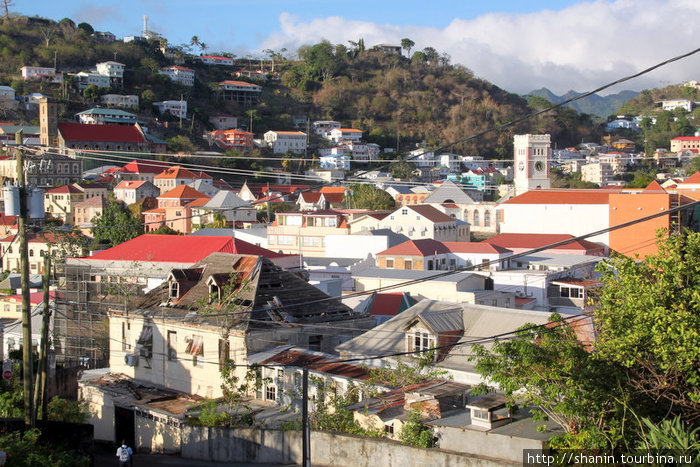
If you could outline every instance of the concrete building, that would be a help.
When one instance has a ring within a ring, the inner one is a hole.
[[[219,95],[223,101],[231,101],[246,105],[254,105],[258,103],[262,90],[262,86],[242,81],[226,80],[219,83]]]
[[[131,109],[139,107],[139,97],[135,95],[105,94],[105,95],[100,96],[100,102],[105,105],[110,106],[124,108],[129,108]]]
[[[146,180],[139,181],[123,180],[113,189],[114,198],[123,202],[128,205],[132,204],[146,197],[156,197],[160,195],[160,189],[150,182]]]
[[[165,100],[167,101],[155,102],[153,104],[158,110],[160,114],[169,114],[175,117],[182,118],[187,118],[187,100]]]
[[[165,75],[173,81],[185,86],[191,87],[194,86],[195,74],[194,70],[190,68],[175,65],[175,66],[166,67],[159,70],[158,74]]]
[[[270,130],[264,134],[264,140],[267,145],[272,148],[273,153],[278,154],[294,153],[295,154],[304,154],[307,147],[307,136],[305,133],[298,131],[276,131]]]
[[[592,163],[581,166],[581,180],[585,182],[589,182],[597,184],[602,187],[608,185],[613,180],[614,172],[611,164],[600,162],[598,163]]]

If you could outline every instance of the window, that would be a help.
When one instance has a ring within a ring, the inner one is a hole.
[[[265,397],[266,395],[266,400],[275,401],[276,401],[276,387],[271,385],[269,386],[268,387],[267,385]]]
[[[294,238],[293,236],[285,235],[279,235],[277,239],[277,244],[282,245],[293,245],[294,243]]]
[[[561,287],[560,290],[560,297],[577,298],[583,298],[583,290],[579,288],[565,287]]]
[[[386,268],[394,268],[394,259],[392,258],[387,258],[386,261]]]
[[[401,211],[402,216],[403,215],[407,215],[408,214],[408,210],[407,208],[403,208]]]
[[[174,280],[170,282],[169,287],[169,298],[171,299],[175,299],[179,298],[179,286],[178,282]]]
[[[139,355],[145,358],[151,358],[153,351],[153,326],[144,324],[142,328],[141,333],[137,341],[137,345],[140,347]]]
[[[490,227],[491,220],[490,219],[490,213],[489,211],[485,211],[484,214],[484,226],[486,227]]]
[[[426,351],[435,347],[435,340],[433,336],[426,330],[418,329],[414,329],[407,334],[407,351]]]
[[[193,366],[202,366],[203,364],[204,349],[203,348],[203,337],[198,335],[194,335],[189,339],[186,351],[187,353],[192,356]]]
[[[294,373],[294,386],[297,391],[301,391],[303,388],[303,375],[300,373]]]
[[[310,335],[309,338],[308,342],[309,342],[308,346],[309,350],[316,351],[320,351],[321,349],[322,336],[320,335]]]
[[[176,350],[177,342],[177,331],[167,331],[167,358],[172,361],[177,359],[177,348]]]
[[[479,226],[479,221],[480,223],[479,217],[479,213],[478,211],[474,211],[473,216],[473,225],[475,226]]]
[[[29,252],[29,256],[32,257],[34,256],[34,250],[30,249]]]
[[[221,300],[221,292],[220,288],[216,283],[212,282],[209,284],[209,288],[208,303],[212,303],[217,300]]]
[[[485,421],[489,421],[489,414],[488,410],[473,409],[472,408],[471,413],[472,418],[481,420]]]
[[[404,261],[404,268],[407,270],[411,270],[412,268],[412,260],[408,259]]]

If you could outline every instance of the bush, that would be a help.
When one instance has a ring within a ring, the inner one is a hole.
[[[71,452],[56,446],[45,446],[39,443],[40,430],[32,429],[23,433],[15,432],[0,436],[0,445],[4,450],[7,456],[7,465],[15,467],[85,467],[92,465],[87,457],[77,457]]]

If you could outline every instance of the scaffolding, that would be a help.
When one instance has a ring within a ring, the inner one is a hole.
[[[76,364],[90,368],[106,366],[109,359],[109,325],[107,314],[112,311],[127,312],[130,299],[143,293],[144,280],[126,271],[119,273],[87,264],[69,264],[63,262],[56,265],[56,275],[58,282],[56,297],[56,312],[54,318],[54,335],[53,339],[57,364],[72,366]]]

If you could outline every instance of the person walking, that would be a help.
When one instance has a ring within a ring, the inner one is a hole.
[[[125,440],[122,440],[122,444],[117,450],[116,456],[118,457],[120,467],[125,467],[131,465],[133,453],[131,447],[128,447]]]

